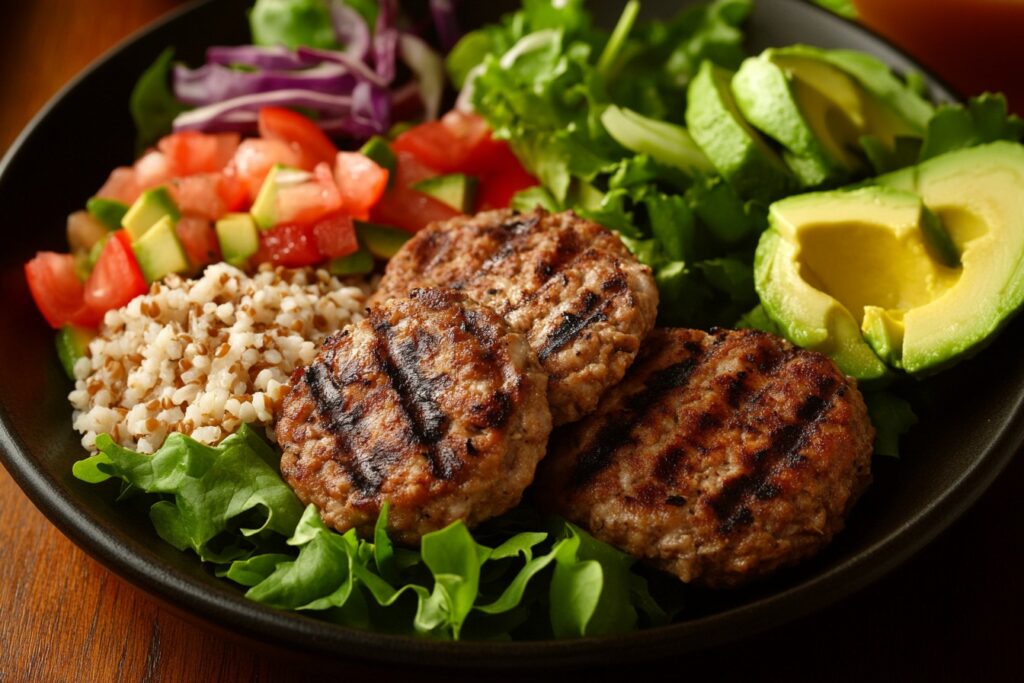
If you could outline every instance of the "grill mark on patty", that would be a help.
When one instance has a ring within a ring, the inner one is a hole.
[[[515,253],[521,243],[539,223],[540,219],[535,215],[526,216],[520,215],[514,215],[507,221],[488,231],[500,244],[496,252],[489,257],[481,265],[478,272],[483,273],[487,272]]]
[[[442,442],[450,420],[441,408],[436,395],[439,388],[439,380],[425,377],[419,372],[419,361],[429,350],[430,342],[419,333],[411,340],[394,347],[391,327],[386,320],[371,316],[371,326],[375,334],[373,354],[379,368],[387,378],[397,398],[409,429],[409,435],[415,444],[423,447],[433,476],[442,480],[450,480],[462,463],[452,449]]]
[[[597,322],[607,321],[607,316],[604,311],[604,307],[598,308],[598,304],[602,303],[602,299],[596,294],[588,290],[582,299],[580,312],[565,312],[561,314],[563,319],[556,329],[549,335],[538,353],[539,360],[543,363],[552,355],[572,342],[583,330]]]
[[[351,410],[345,410],[341,390],[332,370],[334,355],[332,350],[323,361],[317,361],[306,368],[303,377],[313,399],[317,413],[322,419],[327,430],[332,433],[340,447],[333,448],[332,459],[341,466],[357,490],[363,495],[374,496],[378,494],[385,478],[387,468],[394,462],[394,458],[385,453],[375,452],[364,458],[356,446],[354,436],[361,431],[361,423],[365,416],[361,406],[357,405]]]
[[[616,451],[631,440],[633,428],[642,421],[648,412],[669,391],[684,388],[702,361],[702,356],[694,356],[661,369],[650,376],[641,391],[629,398],[624,406],[613,413],[599,430],[594,440],[594,445],[579,456],[569,478],[569,488],[577,488],[583,486],[610,464]]]
[[[720,533],[726,534],[753,521],[753,513],[745,503],[751,496],[760,501],[772,499],[782,491],[771,480],[779,464],[791,468],[806,459],[800,453],[806,446],[812,431],[826,415],[835,397],[840,394],[842,384],[829,376],[817,385],[824,395],[813,394],[805,398],[797,410],[797,422],[785,425],[773,431],[768,447],[754,454],[750,471],[726,481],[718,492],[709,498],[708,504],[720,522],[718,528]]]

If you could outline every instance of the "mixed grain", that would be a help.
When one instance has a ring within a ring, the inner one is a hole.
[[[289,389],[289,378],[293,370],[312,361],[323,338],[349,323],[359,321],[366,306],[367,288],[345,284],[322,270],[273,268],[266,265],[251,277],[223,262],[210,267],[195,281],[172,275],[124,307],[107,312],[99,335],[90,343],[88,353],[75,364],[76,387],[68,396],[74,410],[73,425],[82,435],[82,445],[92,452],[98,434],[108,433],[121,445],[148,453],[154,452],[171,432],[182,432],[206,444],[215,444],[246,422],[271,426],[274,411]]]

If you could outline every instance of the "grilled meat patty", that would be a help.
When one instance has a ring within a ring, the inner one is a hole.
[[[654,326],[659,296],[650,269],[638,263],[615,234],[570,212],[550,214],[540,209],[520,214],[508,210],[492,211],[430,225],[410,240],[389,263],[385,275],[372,301],[382,301],[420,287],[453,287],[504,316],[513,330],[524,333],[549,377],[549,398],[554,425],[574,421],[593,410],[603,392],[620,381],[639,351],[640,343]]]
[[[523,334],[512,331],[497,314],[451,290],[415,290],[410,297],[395,298],[372,307],[366,319],[329,337],[313,363],[294,375],[275,430],[282,450],[281,472],[303,502],[317,505],[326,524],[342,532],[354,527],[364,536],[370,535],[383,503],[389,501],[388,530],[396,540],[413,545],[425,534],[461,518],[470,526],[515,506],[532,480],[552,427],[546,395],[547,380]]]
[[[538,503],[589,529],[594,535],[687,581],[715,587],[733,586],[809,556],[825,545],[842,527],[846,514],[869,482],[874,431],[855,381],[844,376],[829,359],[762,332],[667,329],[653,332],[623,382],[603,396],[597,411],[578,423],[556,431],[540,469],[535,496]]]

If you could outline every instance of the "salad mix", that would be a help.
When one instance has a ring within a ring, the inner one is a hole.
[[[1009,115],[1002,97],[987,94],[964,105],[931,105],[913,73],[902,79],[869,55],[796,46],[749,57],[743,47],[743,26],[751,0],[718,0],[686,9],[667,21],[640,22],[638,0],[628,2],[612,31],[596,27],[582,0],[524,0],[520,10],[460,38],[452,2],[432,0],[430,24],[417,28],[401,17],[395,0],[257,0],[249,16],[254,45],[209,48],[205,65],[190,69],[165,52],[142,76],[130,101],[144,152],[132,166],[116,169],[84,209],[68,218],[69,254],[40,253],[25,266],[30,289],[47,322],[61,330],[58,343],[68,371],[107,311],[124,305],[169,273],[193,273],[220,259],[246,269],[268,262],[290,268],[321,264],[336,275],[366,275],[427,223],[492,208],[570,210],[616,231],[637,258],[653,269],[660,293],[659,324],[693,327],[740,326],[785,333],[775,314],[761,305],[755,282],[755,249],[769,222],[769,205],[782,196],[856,183],[963,148],[1022,138],[1024,123]],[[247,597],[279,608],[315,611],[336,623],[449,638],[594,636],[669,622],[680,608],[680,585],[633,565],[635,560],[564,521],[542,518],[527,505],[470,533],[460,522],[425,537],[418,552],[391,545],[381,520],[372,541],[328,530],[313,507],[305,509],[277,473],[278,454],[247,426],[215,447],[173,434],[153,456],[132,452],[101,435],[97,454],[75,464],[75,476],[92,483],[119,478],[122,496],[146,495],[158,534],[180,550],[191,549],[220,575],[247,588]],[[787,107],[805,112],[820,92],[807,87],[822,70],[821,63],[864,102],[888,102],[887,119],[871,103],[849,121],[800,128],[771,114]],[[898,437],[916,420],[903,394],[907,381],[890,376],[866,395],[878,436],[876,453],[895,456]],[[770,86],[781,68],[803,73],[808,99],[796,103]],[[730,150],[715,150],[716,126],[731,121],[738,141]],[[448,81],[459,92],[454,109],[440,116]],[[745,97],[745,82],[777,97]]]

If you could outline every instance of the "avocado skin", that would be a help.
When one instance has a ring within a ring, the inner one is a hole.
[[[768,203],[797,189],[796,179],[778,156],[745,121],[738,110],[731,91],[732,72],[705,61],[688,87],[686,121],[689,132],[719,172],[734,186],[741,196]]]

